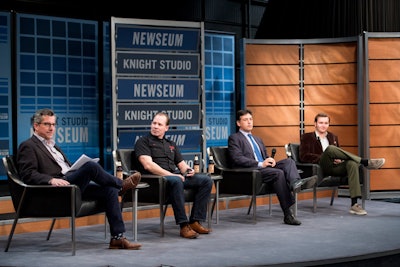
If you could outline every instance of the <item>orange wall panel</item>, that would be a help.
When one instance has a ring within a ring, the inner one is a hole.
[[[247,44],[245,52],[246,56],[245,59],[247,64],[278,64],[276,65],[285,64],[298,64],[299,46],[297,45],[282,45],[260,44]]]
[[[400,121],[400,103],[398,104],[391,104],[388,103],[384,104],[371,104],[369,105],[370,109],[370,125],[380,125],[384,124],[385,125],[389,124],[398,125]]]
[[[357,65],[354,63],[349,63],[347,64],[337,64],[315,65],[305,65],[304,68],[305,75],[304,80],[306,85],[313,84],[340,84],[357,83]]]
[[[370,147],[383,147],[400,146],[400,125],[391,125],[387,126],[384,125],[380,126],[371,126],[369,127],[370,131]]]
[[[368,55],[369,59],[387,59],[400,58],[400,39],[398,38],[370,38],[368,41]]]
[[[400,78],[400,60],[370,60],[369,63],[369,77],[370,81],[398,81]]]
[[[357,104],[357,89],[356,84],[342,84],[338,85],[337,84],[333,85],[309,85],[305,86],[304,91],[304,101],[305,105],[310,105],[315,103],[322,104],[330,105],[335,104]]]
[[[257,105],[263,105],[267,106],[272,105],[298,105],[299,99],[299,90],[298,86],[247,86],[246,101],[246,106]]]
[[[370,191],[389,190],[400,190],[400,179],[395,178],[400,176],[400,169],[381,169],[379,170],[371,170],[370,173]]]
[[[398,81],[394,81],[390,82],[370,82],[369,85],[370,103],[394,103],[392,102],[399,103],[400,101],[400,82]]]
[[[339,63],[356,62],[356,57],[357,47],[356,43],[341,43],[337,44],[316,44],[304,45],[304,64],[329,63]]]
[[[282,126],[299,125],[299,112],[298,107],[294,106],[252,106],[254,107],[247,107],[252,110],[253,114],[254,122],[254,126],[277,126],[281,125]]]
[[[257,65],[251,65],[246,67],[246,84],[249,85],[291,85],[299,83],[298,72],[298,65],[279,65],[275,66]]]

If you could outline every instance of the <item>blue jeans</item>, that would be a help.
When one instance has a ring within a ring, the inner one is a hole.
[[[179,176],[164,176],[167,180],[167,202],[171,203],[174,213],[176,224],[195,221],[205,221],[207,216],[207,206],[209,201],[213,183],[211,178],[209,175],[202,173],[198,173],[190,177],[186,178],[184,183]],[[185,204],[184,189],[194,189],[195,193],[194,201],[189,220],[188,219],[185,210]]]

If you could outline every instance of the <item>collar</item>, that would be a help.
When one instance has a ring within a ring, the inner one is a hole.
[[[319,136],[317,131],[315,131],[315,135],[318,140]],[[326,132],[324,137],[326,138],[328,134],[328,132]]]
[[[253,134],[250,132],[246,132],[240,129],[239,128],[239,132],[240,132],[245,136],[246,136],[247,138],[248,134]]]
[[[55,141],[52,139],[48,140],[42,137],[35,133],[33,133],[34,135],[35,136],[45,145],[55,146]]]

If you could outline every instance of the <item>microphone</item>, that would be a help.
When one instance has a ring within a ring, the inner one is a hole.
[[[275,158],[274,157],[276,153],[276,149],[274,148],[273,147],[271,154],[271,158]]]

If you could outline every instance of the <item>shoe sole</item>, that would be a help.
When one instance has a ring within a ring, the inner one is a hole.
[[[181,235],[182,238],[193,239],[197,238],[199,235],[190,236],[186,237]]]
[[[109,249],[119,249],[134,250],[138,250],[141,248],[139,247],[130,248],[116,247],[109,247]]]
[[[352,214],[361,216],[366,215],[367,215],[367,212],[363,213],[362,211],[362,213],[351,210],[349,212]]]

